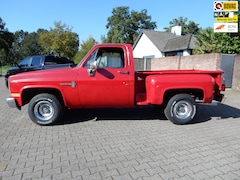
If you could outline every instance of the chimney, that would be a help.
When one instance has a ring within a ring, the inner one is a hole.
[[[178,36],[181,36],[182,32],[182,27],[180,26],[173,26],[171,29],[171,33],[172,33]]]

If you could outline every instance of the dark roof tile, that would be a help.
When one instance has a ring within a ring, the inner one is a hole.
[[[194,47],[195,37],[191,34],[187,34],[189,35],[180,36],[169,40],[164,48],[162,52],[178,51],[179,50],[193,49]]]
[[[172,33],[168,32],[163,32],[151,30],[142,29],[138,37],[133,46],[133,50],[144,33],[147,37],[148,37],[159,50],[159,51],[164,52],[175,51],[189,49],[194,49],[194,46],[196,39],[194,36],[195,35],[190,34],[182,36],[177,36]]]
[[[171,39],[175,37],[177,37],[173,34],[168,32],[163,32],[151,30],[147,30],[143,29],[145,30],[141,30],[140,34],[134,44],[133,47],[134,48],[137,44],[141,37],[143,33],[148,37],[159,50],[160,51],[162,51],[164,48],[169,39]]]

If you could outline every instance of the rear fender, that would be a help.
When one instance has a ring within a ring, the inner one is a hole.
[[[213,88],[215,84],[215,82],[213,78],[209,75],[205,74],[164,74],[160,75],[151,75],[146,78],[146,87],[147,101],[151,104],[163,104],[164,100],[165,100],[167,95],[169,96],[174,95],[180,93],[185,93],[192,94],[195,96],[200,96],[197,98],[199,98],[204,102],[211,102],[213,98]]]

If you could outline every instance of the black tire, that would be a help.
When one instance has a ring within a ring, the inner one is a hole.
[[[29,116],[31,120],[35,123],[39,125],[49,125],[57,122],[62,117],[63,109],[61,104],[55,95],[44,93],[41,94],[37,95],[32,98],[29,103],[28,110]]]
[[[193,120],[197,112],[197,108],[195,100],[188,94],[180,94],[173,96],[168,102],[166,107],[164,111],[165,115],[167,118],[168,119],[175,124],[182,125],[188,123]]]
[[[5,78],[5,84],[7,88],[9,88],[8,85],[8,80],[9,79]]]

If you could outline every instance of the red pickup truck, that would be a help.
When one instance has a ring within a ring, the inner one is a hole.
[[[20,110],[23,105],[29,103],[28,112],[32,121],[40,125],[47,125],[52,124],[59,120],[62,116],[65,108],[70,109],[89,108],[126,107],[130,107],[148,105],[161,105],[164,109],[165,116],[175,124],[185,124],[193,120],[197,112],[197,103],[210,103],[214,100],[221,101],[223,96],[221,93],[225,88],[222,78],[223,71],[219,70],[214,71],[202,70],[170,70],[148,71],[134,71],[134,60],[131,44],[100,44],[94,46],[80,63],[75,67],[71,67],[60,69],[36,71],[37,72],[28,72],[10,76],[9,81],[9,86],[10,96],[6,100],[10,107],[18,107]]]

